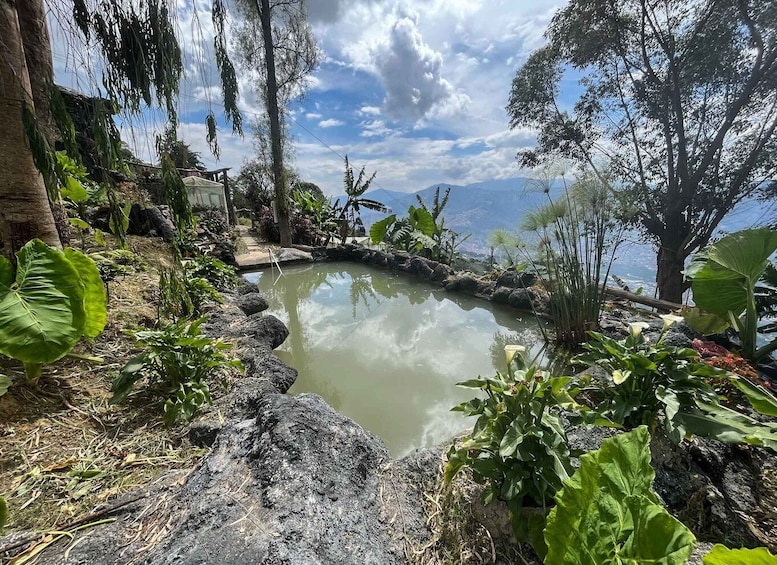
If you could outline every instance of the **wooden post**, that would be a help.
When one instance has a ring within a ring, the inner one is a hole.
[[[228,214],[228,221],[229,225],[233,227],[237,225],[237,218],[231,191],[229,184],[227,171],[225,169],[223,172],[223,182],[226,201]]]

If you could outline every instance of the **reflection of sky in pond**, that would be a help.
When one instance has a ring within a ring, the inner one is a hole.
[[[478,299],[451,293],[405,276],[353,264],[321,264],[283,267],[284,277],[268,272],[247,274],[246,278],[257,283],[270,304],[270,312],[289,326],[290,336],[276,354],[301,373],[290,393],[314,392],[321,395],[335,408],[384,440],[395,456],[401,456],[415,448],[433,446],[472,426],[474,422],[449,411],[451,407],[472,397],[472,392],[454,386],[456,382],[479,375],[491,376],[497,368],[504,370],[503,341],[523,344],[538,353],[541,341],[536,320],[529,316],[524,320],[516,318],[519,312],[497,307]]]

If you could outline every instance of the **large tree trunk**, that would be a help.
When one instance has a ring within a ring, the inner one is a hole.
[[[52,150],[54,150],[58,135],[56,124],[50,108],[51,89],[55,88],[53,74],[53,63],[50,39],[46,19],[44,0],[25,0],[16,2],[22,39],[37,123]],[[62,245],[68,245],[70,234],[69,220],[62,199],[58,198],[49,202]]]
[[[24,102],[34,109],[31,87],[25,56],[25,52],[16,5],[29,0],[0,0],[0,75],[0,114],[5,119],[0,131],[0,211],[0,242],[2,254],[14,260],[13,254],[30,239],[38,238],[50,245],[61,246],[43,179],[35,167],[22,121],[22,106]]]
[[[282,134],[280,124],[280,116],[277,98],[277,84],[269,0],[255,0],[261,23],[265,55],[266,73],[266,95],[270,128],[272,163],[276,198],[281,247],[290,247],[292,243],[289,215],[289,205],[283,161]]]
[[[659,296],[657,297],[662,300],[679,304],[682,303],[682,296],[684,289],[684,280],[683,276],[684,262],[684,257],[681,252],[677,250],[676,246],[671,246],[662,244],[658,251],[657,260],[657,272],[656,279]]]

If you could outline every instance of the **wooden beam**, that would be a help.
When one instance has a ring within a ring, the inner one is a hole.
[[[658,309],[667,312],[681,309],[684,305],[642,295],[638,295],[628,291],[607,287],[604,292],[611,296],[624,299]]]

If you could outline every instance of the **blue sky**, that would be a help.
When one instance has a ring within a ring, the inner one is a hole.
[[[566,3],[562,0],[535,0],[529,3],[513,0],[310,0],[308,16],[322,54],[321,63],[312,77],[304,98],[291,104],[290,119],[294,150],[294,165],[302,178],[317,183],[330,195],[342,191],[343,157],[346,153],[353,164],[377,172],[376,187],[411,192],[438,182],[464,184],[521,175],[514,159],[517,150],[534,144],[534,131],[509,129],[505,108],[513,75],[532,50],[542,45],[542,35],[555,10]],[[218,163],[208,150],[203,122],[209,96],[218,112],[218,87],[213,65],[188,65],[182,89],[179,136],[201,153],[208,166],[233,166],[235,175],[242,162],[255,154],[249,131],[244,138],[229,135],[229,127],[222,125],[220,137],[222,152]],[[178,0],[179,35],[188,61],[202,54],[212,64],[209,0]],[[91,76],[94,58],[85,49],[75,53],[53,17],[51,21],[57,81],[63,84],[93,93],[97,81]],[[139,156],[150,159],[154,133],[164,126],[160,114],[147,111],[140,120],[122,126],[123,137]],[[241,106],[247,120],[263,110],[252,90],[249,73],[240,72]],[[196,9],[202,28],[194,32],[190,20]]]

